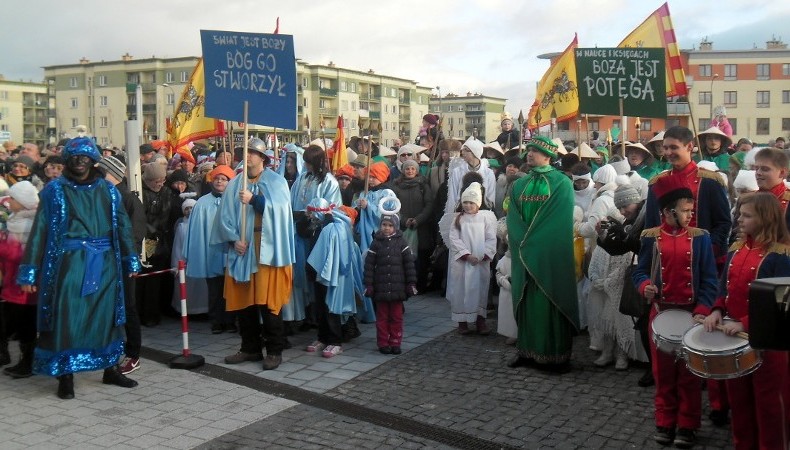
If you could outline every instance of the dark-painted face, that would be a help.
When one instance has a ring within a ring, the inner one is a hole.
[[[90,157],[83,155],[75,155],[69,157],[66,162],[66,166],[67,166],[70,172],[78,178],[86,177],[94,163]]]

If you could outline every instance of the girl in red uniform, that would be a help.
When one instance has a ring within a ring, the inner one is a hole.
[[[705,320],[704,324],[707,331],[712,331],[719,325],[723,326],[724,332],[729,335],[749,331],[748,301],[749,287],[752,281],[759,278],[790,276],[790,238],[779,203],[770,192],[759,192],[741,197],[738,221],[742,237],[730,248],[727,269],[722,276],[719,295],[711,313]],[[729,401],[732,406],[732,426],[735,449],[788,449],[788,440],[786,387],[788,382],[788,352],[764,351],[762,364],[753,374],[726,381]],[[722,323],[722,319],[725,315],[735,320]]]

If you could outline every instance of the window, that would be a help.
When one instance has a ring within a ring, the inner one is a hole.
[[[782,66],[782,75],[785,76],[790,76],[790,63],[783,63]]]
[[[355,93],[356,93],[357,89],[357,86],[355,82],[351,82],[353,83],[350,83],[350,92]]]
[[[180,74],[180,82],[185,83],[188,81],[188,75],[187,71],[181,71]]]
[[[135,73],[129,73],[127,76],[127,82],[136,84],[139,83],[139,74]]]
[[[782,93],[782,103],[785,104],[790,103],[790,90],[783,90]]]
[[[458,105],[457,110],[460,112],[464,111],[464,105]]]
[[[712,103],[712,95],[710,91],[700,91],[699,94],[699,99],[698,103],[701,105],[705,104],[708,105]]]
[[[724,91],[724,104],[727,106],[737,106],[737,91]]]
[[[642,120],[641,123],[641,130],[644,131],[652,131],[652,120],[646,119],[648,120]]]
[[[103,128],[107,128],[108,126],[108,117],[106,116],[101,116],[100,119],[100,127]]]
[[[620,121],[619,119],[617,120],[613,120],[612,124],[612,128],[620,128]]]
[[[308,103],[308,102],[307,98],[303,98],[303,105],[301,106],[306,107],[307,107]]]
[[[340,83],[340,87],[341,91],[347,91],[347,82],[345,81],[341,81]]]
[[[78,84],[77,77],[71,77],[69,80],[69,86],[73,88],[79,87],[78,86]]]
[[[387,131],[389,130],[389,124],[388,122],[384,122],[384,130]]]
[[[169,93],[167,93],[166,96],[166,104],[169,105],[174,105],[175,101],[175,94]]]
[[[769,80],[770,78],[770,64],[757,64],[757,80]]]
[[[8,91],[4,90],[0,91],[0,100],[8,100]]]
[[[349,102],[346,100],[341,100],[341,111],[348,111]]]
[[[72,109],[78,108],[79,105],[78,98],[71,98],[70,100],[70,104]]]
[[[348,128],[348,119],[344,118],[343,119],[343,128]]]
[[[782,131],[790,131],[790,118],[782,118]]]
[[[166,72],[165,75],[165,82],[168,83],[173,83],[175,78],[173,73],[171,72]]]
[[[100,107],[107,107],[108,105],[108,97],[106,96],[100,96],[99,99]]]
[[[392,110],[392,111],[394,114],[398,114],[398,107],[397,105],[393,105]]]
[[[724,79],[727,80],[736,80],[737,78],[737,65],[735,64],[725,64],[724,67]]]
[[[395,122],[391,122],[391,128],[393,131],[397,131],[397,123]]]
[[[700,118],[702,119],[698,119],[698,130],[704,130],[708,128],[709,126],[710,119],[708,118]]]
[[[9,125],[5,124],[1,124],[3,125],[0,125],[0,131],[9,131]]]
[[[708,64],[702,64],[704,65],[699,65],[699,76],[702,77],[711,77],[712,75],[712,66]]]
[[[424,96],[420,95],[419,97],[418,95],[418,104],[423,104],[424,102]]]
[[[758,109],[759,108],[766,108],[770,106],[770,91],[757,91],[757,98],[756,100]]]
[[[327,106],[327,101],[322,99],[320,100],[319,101],[319,108],[321,109],[325,109],[329,106]]]
[[[356,119],[352,119],[351,122],[351,129],[356,129],[357,125],[357,121]]]
[[[384,110],[381,112],[385,113],[389,113],[389,105],[384,105]]]
[[[737,135],[737,119],[728,117],[728,120],[731,126],[733,133],[733,135]]]
[[[301,80],[301,85],[304,87],[302,88],[307,88],[308,86],[308,78],[304,76],[303,76]]]
[[[759,135],[768,135],[770,130],[770,118],[756,118],[756,129],[757,127],[756,134]]]
[[[464,118],[458,118],[458,123],[459,125],[463,125],[464,121]]]
[[[72,118],[71,121],[71,126],[72,128],[76,128],[78,125],[78,119],[76,118]]]
[[[98,85],[101,86],[107,86],[107,76],[105,75],[99,75],[98,78]]]
[[[589,124],[589,130],[592,131],[597,131],[600,129],[599,126],[599,122],[597,121],[590,121]]]
[[[356,111],[357,109],[357,105],[356,101],[352,101],[351,104],[351,109],[352,111]]]

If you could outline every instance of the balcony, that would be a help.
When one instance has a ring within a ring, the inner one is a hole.
[[[143,113],[155,113],[157,110],[157,105],[155,104],[143,104]]]
[[[399,121],[410,121],[411,117],[411,115],[407,113],[408,114],[399,114]]]
[[[143,93],[144,92],[155,92],[157,89],[157,84],[155,83],[141,83]]]
[[[690,113],[689,103],[675,103],[667,102],[667,116],[688,116]]]
[[[380,96],[375,93],[371,94],[372,93],[363,93],[361,94],[360,95],[360,100],[376,101],[380,101]]]
[[[319,108],[319,113],[323,116],[337,116],[338,114],[338,109],[336,108]]]
[[[327,88],[321,87],[320,89],[319,87],[319,92],[320,96],[325,97],[337,97],[338,92],[337,89]]]
[[[375,120],[380,120],[381,118],[381,112],[379,111],[370,111],[369,114],[370,119]]]
[[[465,112],[465,116],[470,117],[480,116],[484,116],[486,112],[484,111],[472,111],[468,110],[466,111]]]
[[[399,97],[399,103],[405,105],[411,104],[410,103],[410,97],[408,96],[403,96]]]

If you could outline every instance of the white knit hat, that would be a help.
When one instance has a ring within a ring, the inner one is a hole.
[[[482,206],[483,199],[481,185],[477,182],[472,182],[469,186],[461,195],[461,202],[470,202],[477,203],[478,207]]]
[[[182,212],[184,212],[188,208],[194,208],[194,207],[197,203],[195,199],[189,198],[185,200],[184,200],[181,206]]]
[[[482,142],[478,140],[473,137],[471,137],[465,141],[462,147],[465,147],[469,149],[477,159],[481,158],[483,153],[484,147]]]
[[[39,203],[39,192],[30,181],[24,180],[26,181],[21,181],[14,184],[8,189],[8,195],[21,204],[26,209],[32,210],[36,209]]]

